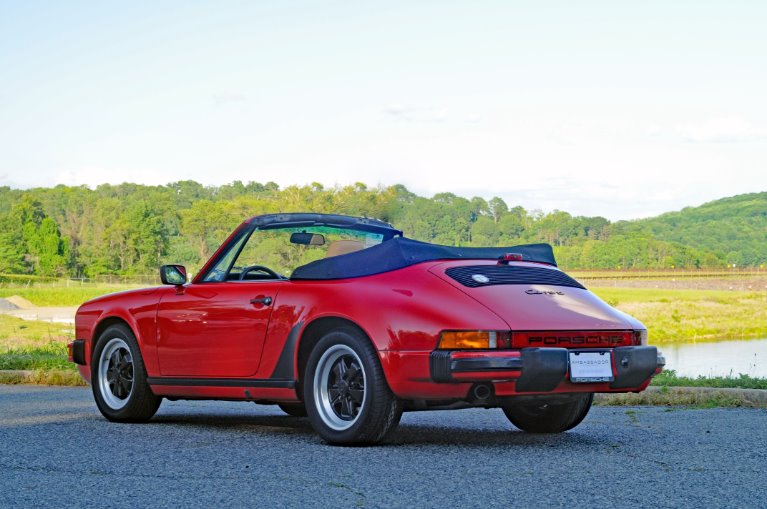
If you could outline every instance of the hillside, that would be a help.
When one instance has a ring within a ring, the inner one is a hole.
[[[767,191],[729,197],[706,203],[698,207],[689,207],[676,212],[669,212],[656,217],[637,221],[616,223],[616,229],[630,235],[649,234],[660,240],[677,243],[712,252],[727,263],[739,266],[756,266],[765,263],[765,253],[767,249]]]
[[[349,214],[380,218],[394,224],[412,238],[441,244],[469,246],[509,246],[522,243],[547,242],[553,246],[560,265],[568,269],[624,269],[710,268],[736,264],[740,266],[760,266],[767,263],[767,193],[740,195],[644,220],[613,223],[603,217],[576,216],[557,210],[547,213],[527,210],[496,197],[486,200],[480,197],[467,198],[444,192],[429,198],[416,195],[400,185],[370,188],[360,183],[351,186],[326,188],[319,184],[281,188],[276,183],[239,182],[207,187],[193,181],[180,181],[161,186],[147,186],[134,184],[102,185],[95,188],[61,186],[23,190],[0,187],[0,273],[60,277],[153,274],[160,263],[182,263],[195,271],[212,253],[222,240],[245,218],[264,213],[306,211]]]

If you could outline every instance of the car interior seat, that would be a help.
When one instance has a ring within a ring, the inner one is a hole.
[[[352,240],[337,240],[330,243],[326,254],[326,258],[337,256],[350,253],[364,249],[364,244],[362,241]]]

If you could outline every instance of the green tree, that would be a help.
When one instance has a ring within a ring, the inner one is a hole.
[[[25,249],[23,241],[23,237],[20,224],[14,219],[10,213],[0,214],[0,273],[20,273],[25,272]]]
[[[23,231],[29,258],[37,275],[46,276],[63,276],[66,272],[69,258],[68,245],[66,239],[62,238],[56,223],[51,217],[44,217],[37,226],[32,222],[25,223]]]
[[[229,232],[226,211],[220,202],[213,202],[206,200],[196,201],[189,209],[181,212],[181,234],[188,238],[198,257],[198,263],[202,264],[210,257],[217,245]]]
[[[488,208],[491,215],[493,219],[494,223],[498,223],[504,215],[508,213],[509,209],[507,205],[504,200],[498,197],[493,197],[488,203]]]

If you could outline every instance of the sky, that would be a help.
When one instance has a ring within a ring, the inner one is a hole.
[[[20,188],[129,182],[157,185],[190,178],[208,185],[222,185],[235,180],[333,186],[362,182],[369,186],[401,184],[422,196],[448,191],[468,198],[501,196],[510,206],[618,219],[646,217],[732,195],[767,189],[767,1],[522,1],[506,0],[345,2],[269,1],[58,2],[0,0],[0,185]]]

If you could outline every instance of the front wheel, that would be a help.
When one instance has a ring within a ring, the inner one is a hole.
[[[148,420],[156,413],[162,399],[153,394],[146,380],[146,373],[140,351],[134,335],[125,325],[114,325],[106,329],[99,337],[92,356],[92,389],[96,403],[101,413],[110,421],[125,422],[143,422]]]
[[[312,426],[323,439],[332,444],[372,444],[380,441],[398,425],[402,410],[401,401],[389,390],[377,353],[367,338],[354,329],[338,329],[322,337],[310,354],[304,376],[304,402]]]
[[[506,416],[514,426],[524,431],[534,433],[560,433],[576,427],[585,417],[591,408],[594,393],[583,393],[564,396],[543,396],[504,405],[503,410]]]

